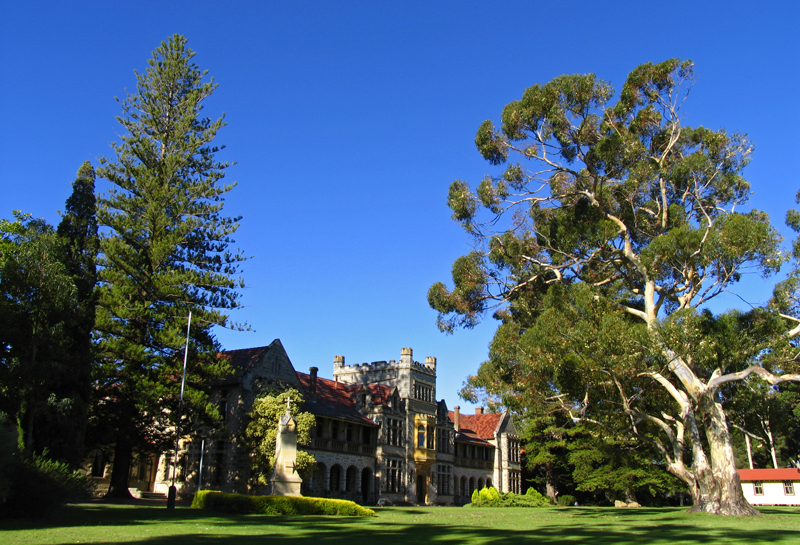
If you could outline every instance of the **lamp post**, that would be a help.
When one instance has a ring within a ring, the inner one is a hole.
[[[182,377],[179,404],[176,422],[176,434],[172,473],[172,480],[168,492],[168,496],[167,509],[174,509],[175,505],[177,492],[175,484],[176,472],[181,426],[181,421],[183,402],[185,383],[186,372],[188,356],[188,348],[190,335],[191,317],[191,310],[188,317],[187,332]]]

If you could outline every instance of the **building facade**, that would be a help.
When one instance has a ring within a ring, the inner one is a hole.
[[[509,413],[490,414],[478,409],[474,415],[461,414],[458,405],[450,411],[443,400],[436,400],[436,358],[427,357],[424,363],[414,362],[412,348],[402,348],[399,360],[346,365],[344,356],[334,356],[332,380],[318,376],[318,368],[312,366],[307,374],[295,370],[279,339],[267,346],[225,352],[234,373],[213,386],[212,398],[223,417],[218,429],[203,430],[190,440],[183,441],[177,458],[175,480],[180,494],[189,495],[199,488],[245,493],[262,491],[249,486],[250,462],[248,451],[240,444],[248,414],[257,395],[294,388],[303,394],[301,409],[316,416],[310,445],[298,447],[314,455],[317,464],[311,477],[302,483],[302,494],[308,496],[341,498],[363,503],[463,504],[469,502],[473,490],[494,485],[500,492],[521,492],[520,440]],[[132,485],[142,490],[165,493],[173,480],[171,454],[143,456],[132,470]],[[87,467],[101,484],[110,471],[107,461],[102,469]]]
[[[748,502],[752,505],[800,505],[800,493],[797,489],[800,485],[800,471],[796,468],[781,468],[773,469],[768,468],[764,469],[742,469],[738,470],[744,495]]]

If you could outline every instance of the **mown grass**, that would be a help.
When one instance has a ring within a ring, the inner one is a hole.
[[[763,508],[761,518],[736,519],[685,513],[684,508],[626,509],[578,507],[540,509],[520,508],[379,508],[375,518],[352,518],[309,516],[222,515],[185,508],[170,511],[161,506],[96,504],[67,505],[48,520],[0,521],[0,542],[4,544],[135,543],[156,545],[179,544],[215,544],[246,545],[278,542],[289,545],[304,543],[362,545],[402,543],[461,544],[583,543],[624,545],[697,543],[704,544],[800,544],[800,508]]]

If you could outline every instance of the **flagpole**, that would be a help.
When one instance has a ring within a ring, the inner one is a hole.
[[[180,434],[185,383],[190,335],[191,319],[192,315],[190,310],[188,318],[184,359],[179,403],[176,422],[176,433],[175,446],[173,459],[172,478],[171,485],[169,489],[167,507],[169,509],[174,509],[176,498],[176,490],[175,483]]]

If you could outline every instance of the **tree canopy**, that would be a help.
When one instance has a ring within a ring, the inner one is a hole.
[[[15,419],[27,454],[44,455],[75,467],[82,461],[87,417],[91,394],[91,371],[94,359],[91,338],[95,317],[95,263],[97,255],[97,227],[95,215],[94,170],[86,161],[79,170],[61,222],[57,231],[43,220],[16,211],[14,221],[3,220],[0,224],[0,409]]]
[[[725,514],[757,514],[743,498],[719,393],[723,385],[755,374],[773,384],[798,378],[791,365],[764,357],[766,346],[755,333],[788,333],[785,320],[764,311],[716,318],[698,309],[737,283],[745,273],[772,274],[782,265],[781,238],[760,210],[742,211],[751,189],[741,172],[750,160],[753,147],[745,135],[683,125],[680,111],[694,77],[691,61],[672,60],[641,65],[630,73],[617,97],[611,86],[592,74],[561,76],[544,85],[534,85],[502,110],[500,129],[490,120],[481,123],[474,141],[485,160],[504,169],[496,175],[487,175],[474,189],[459,179],[450,186],[448,201],[454,217],[474,239],[474,251],[454,261],[452,289],[439,282],[428,290],[428,303],[439,312],[438,323],[442,331],[474,326],[489,309],[502,322],[490,347],[490,357],[470,384],[506,401],[515,396],[536,407],[555,406],[574,419],[594,423],[647,440],[661,456],[668,471],[686,483],[697,510]],[[712,333],[720,328],[754,342],[737,355],[726,351],[727,339]]]
[[[216,155],[222,148],[211,144],[225,120],[202,118],[203,103],[217,87],[192,61],[195,53],[187,47],[187,38],[175,34],[153,51],[145,73],[136,73],[137,88],[121,102],[122,115],[118,120],[127,133],[112,145],[116,157],[104,160],[97,173],[112,184],[110,192],[99,200],[98,218],[101,226],[100,293],[97,326],[102,369],[98,376],[101,401],[96,422],[106,425],[107,440],[115,445],[115,459],[109,494],[127,495],[127,479],[132,449],[152,449],[170,443],[174,427],[170,416],[176,413],[187,317],[192,312],[190,367],[188,372],[183,430],[190,430],[192,417],[215,416],[204,390],[209,378],[226,373],[227,365],[216,356],[220,350],[212,327],[236,327],[226,312],[237,307],[241,280],[236,278],[243,256],[228,249],[240,218],[223,215],[224,195],[236,185],[221,183],[230,163],[217,161]]]

